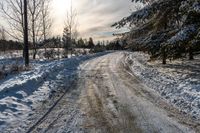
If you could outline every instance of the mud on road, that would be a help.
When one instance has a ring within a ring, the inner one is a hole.
[[[191,133],[196,132],[199,128],[199,124],[191,120],[189,117],[182,114],[163,100],[157,93],[143,85],[143,83],[134,76],[129,70],[128,64],[124,61],[126,57],[126,52],[115,52],[86,61],[80,66],[78,77],[74,85],[71,86],[69,92],[63,93],[62,97],[46,116],[29,131],[34,133],[47,132],[55,132],[59,133],[70,132],[97,133],[173,133]]]
[[[82,73],[81,75],[84,81],[81,97],[83,112],[86,112],[87,119],[84,121],[85,125],[86,132],[97,132],[126,133],[155,132],[171,133],[174,132],[193,132],[197,131],[199,127],[188,117],[182,114],[176,109],[167,103],[157,93],[143,85],[129,70],[128,65],[125,61],[126,53],[122,52],[118,52],[100,57],[90,61],[82,65]]]

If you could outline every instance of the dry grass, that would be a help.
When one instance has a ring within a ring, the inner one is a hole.
[[[25,67],[24,65],[12,64],[13,65],[3,66],[0,70],[0,80],[4,79],[5,78],[9,75],[15,74],[19,74],[19,73],[31,70],[31,67]]]

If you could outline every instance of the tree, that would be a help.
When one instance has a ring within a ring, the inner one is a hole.
[[[28,67],[29,65],[29,53],[28,38],[28,22],[27,15],[28,17],[27,8],[27,0],[24,0],[24,52],[25,62],[25,66]]]
[[[42,0],[42,6],[41,4],[42,8],[41,11],[42,25],[42,30],[43,38],[44,42],[45,42],[50,34],[50,30],[52,26],[52,20],[50,16],[50,1],[52,0]],[[46,52],[46,44],[44,44],[45,46],[45,54]]]
[[[68,28],[64,28],[62,40],[65,51],[65,57],[68,57],[69,51],[71,47],[71,37],[70,32]]]
[[[33,54],[33,59],[37,58],[36,57],[37,51],[37,43],[38,39],[39,38],[36,38],[41,36],[40,33],[42,27],[41,26],[41,20],[39,20],[40,18],[40,14],[42,10],[42,0],[32,0],[28,2],[28,6],[30,14],[30,25],[32,41],[34,51]]]
[[[10,26],[9,30],[6,30],[7,34],[13,38],[19,41],[22,41],[24,36],[24,15],[23,4],[23,0],[3,0],[5,1],[1,2],[0,7],[1,5],[1,11],[3,15],[3,16],[9,25]]]
[[[31,27],[30,26],[32,37],[32,41],[34,50],[33,59],[35,59],[37,52],[37,50],[38,46],[37,46],[39,41],[43,40],[44,41],[46,40],[48,35],[49,35],[51,26],[52,26],[52,21],[50,16],[49,5],[51,0],[33,0],[29,2],[29,9],[30,13]],[[45,53],[46,51],[46,46],[45,48]]]
[[[95,45],[94,44],[92,37],[90,37],[88,43],[88,48],[93,49]]]
[[[6,35],[4,27],[2,25],[2,28],[0,30],[0,39],[2,47],[1,50],[5,51],[4,52],[5,54],[6,48],[6,42],[5,44],[6,39]]]
[[[130,16],[124,18],[120,21],[114,24],[118,29],[128,24],[132,27],[131,32],[126,37],[130,44],[130,46],[143,51],[148,51],[153,58],[163,58],[163,63],[166,63],[166,58],[180,58],[186,50],[189,54],[192,60],[192,55],[194,49],[192,47],[199,41],[194,41],[197,36],[199,32],[200,12],[199,11],[200,5],[198,1],[194,0],[158,0],[160,1],[152,0],[131,0],[137,2],[141,2],[147,4],[143,8],[133,12]]]
[[[73,9],[72,2],[71,3],[70,9],[71,10],[67,11],[67,15],[66,18],[64,31],[66,31],[66,29],[69,31],[67,31],[69,35],[67,36],[69,37],[68,44],[71,50],[72,53],[74,47],[73,40],[76,40],[78,35],[77,26],[77,13],[75,9]]]
[[[49,14],[49,6],[50,0],[32,0],[27,2],[28,6],[27,14],[29,18],[29,20],[28,18],[30,24],[28,29],[31,36],[30,37],[32,38],[29,38],[33,45],[34,51],[33,59],[34,58],[35,58],[37,51],[37,45],[39,41],[42,41],[43,34],[45,36],[43,40],[45,40],[47,35],[48,35],[51,23]],[[6,33],[14,39],[18,41],[22,41],[24,38],[24,12],[24,7],[23,0],[5,0],[0,4],[1,8],[1,12],[5,15],[4,16],[10,27],[9,26],[9,30],[6,30]]]
[[[2,25],[2,28],[0,30],[0,40],[6,40],[6,36],[5,29]]]
[[[52,0],[42,0],[42,4],[41,7],[42,5],[41,9],[42,7],[41,11],[42,23],[42,28],[43,40],[46,40],[50,33],[50,30],[52,26],[52,20],[50,16],[50,1]]]
[[[77,43],[77,47],[80,48],[85,48],[85,44],[83,39],[81,38],[80,38]]]

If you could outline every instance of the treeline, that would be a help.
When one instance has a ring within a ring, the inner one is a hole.
[[[194,59],[194,55],[200,53],[200,1],[196,0],[132,0],[132,2],[139,2],[143,4],[143,7],[138,10],[133,12],[130,16],[124,18],[120,21],[114,24],[115,27],[120,28],[126,25],[132,27],[131,31],[122,38],[127,40],[127,48],[134,50],[148,52],[151,56],[151,58],[162,59],[163,64],[166,64],[167,59],[175,59],[184,57],[187,55],[190,60]]]
[[[68,50],[72,50],[78,48],[86,49],[90,49],[92,53],[93,52],[101,52],[107,50],[123,50],[124,48],[122,44],[126,44],[125,43],[120,41],[121,40],[107,41],[98,41],[97,43],[93,42],[93,39],[91,38],[88,39],[90,40],[80,38],[72,41],[72,45],[71,46],[67,45],[64,44],[61,37],[54,37],[50,38],[45,40],[46,41],[38,42],[37,47],[37,49],[41,49],[58,48],[64,48],[69,47]],[[23,50],[23,42],[21,42],[17,41],[0,39],[0,51],[4,51],[19,50]],[[33,42],[29,42],[29,46],[32,51],[35,48],[32,43]]]
[[[4,40],[0,40],[0,51],[4,51],[4,52],[8,50],[23,50],[23,43],[17,42],[18,41],[8,40],[10,41]]]

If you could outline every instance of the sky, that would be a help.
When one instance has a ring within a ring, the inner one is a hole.
[[[73,8],[75,9],[77,13],[78,23],[78,27],[79,37],[86,38],[93,37],[95,41],[100,40],[109,40],[113,39],[113,33],[119,33],[127,30],[126,28],[122,29],[116,29],[111,27],[112,24],[126,16],[130,15],[131,11],[132,4],[131,0],[53,0],[52,5],[52,14],[54,22],[53,29],[53,34],[54,34],[62,35],[63,28],[64,26],[64,22],[66,18],[67,10],[70,9],[71,1],[72,1]]]
[[[78,27],[77,27],[79,34],[78,38],[79,37],[86,38],[87,40],[90,36],[91,37],[96,41],[103,40],[111,40],[115,38],[114,36],[113,38],[113,33],[121,33],[126,31],[129,30],[125,28],[121,29],[116,29],[110,26],[124,17],[129,16],[133,7],[133,3],[129,0],[52,0],[51,5],[51,15],[53,22],[52,31],[51,35],[54,36],[58,36],[56,35],[62,36],[64,26],[64,22],[66,21],[67,12],[70,8],[72,2],[73,9],[75,9],[77,13]],[[6,21],[3,21],[4,19],[0,18],[2,21],[0,21],[0,25],[2,25],[7,28],[8,24]],[[0,14],[1,17],[3,15],[1,14]]]

